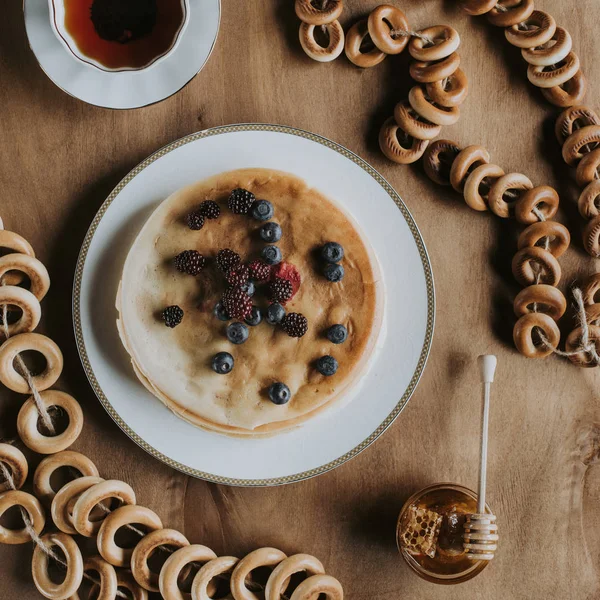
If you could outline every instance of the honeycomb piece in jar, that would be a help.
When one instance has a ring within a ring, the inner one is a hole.
[[[411,505],[408,510],[401,526],[398,537],[403,548],[411,554],[416,555],[424,554],[431,558],[435,557],[437,546],[437,542],[441,527],[442,519],[442,515],[424,508],[419,508],[415,505]]]

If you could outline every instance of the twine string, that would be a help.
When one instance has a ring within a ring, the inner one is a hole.
[[[433,44],[435,43],[434,39],[426,35],[419,33],[418,31],[408,30],[400,28],[390,30],[390,36],[394,39],[401,37],[414,37],[420,39],[429,44]]]

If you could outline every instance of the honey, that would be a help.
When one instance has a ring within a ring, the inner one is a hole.
[[[81,54],[110,69],[137,69],[147,66],[170,49],[184,21],[184,8],[181,0],[65,0],[65,28],[75,42]]]

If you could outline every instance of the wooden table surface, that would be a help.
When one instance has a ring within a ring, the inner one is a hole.
[[[177,95],[157,105],[134,111],[117,112],[91,107],[64,94],[44,76],[27,44],[19,2],[4,3],[0,29],[0,213],[7,227],[27,237],[50,270],[53,286],[44,304],[43,330],[61,344],[67,365],[59,386],[80,399],[86,416],[84,432],[74,447],[92,457],[105,477],[125,479],[135,487],[139,502],[158,512],[166,525],[182,530],[190,540],[210,545],[217,553],[241,555],[264,544],[317,555],[354,600],[529,599],[592,600],[600,596],[600,456],[599,370],[580,370],[556,356],[539,362],[525,359],[512,348],[512,299],[519,289],[509,273],[518,225],[470,210],[456,193],[434,186],[417,167],[396,166],[385,160],[376,147],[379,126],[411,86],[406,53],[362,72],[342,57],[328,66],[312,62],[302,53],[297,40],[298,25],[291,0],[252,1],[224,0],[221,30],[214,54],[203,72]],[[437,290],[437,322],[432,351],[424,377],[409,405],[386,434],[362,455],[329,474],[298,484],[272,489],[239,489],[211,484],[184,476],[143,453],[107,416],[87,383],[77,354],[71,324],[71,285],[79,248],[94,214],[114,186],[137,163],[162,145],[202,128],[238,122],[270,122],[295,126],[327,136],[363,156],[395,186],[416,218],[431,255]],[[598,267],[581,249],[575,191],[552,133],[556,113],[528,83],[520,53],[505,42],[502,31],[462,13],[452,0],[405,0],[401,5],[414,29],[445,22],[460,31],[462,66],[469,78],[470,92],[459,122],[442,133],[460,143],[483,143],[503,169],[524,172],[536,184],[556,185],[562,200],[561,218],[571,229],[575,243],[563,260],[563,288]],[[501,543],[497,557],[482,575],[463,585],[444,587],[422,581],[407,568],[394,546],[395,519],[404,500],[422,486],[443,480],[476,487],[480,412],[476,355],[494,352],[499,360],[491,417],[488,496],[500,523]],[[600,45],[596,40],[600,9],[598,0],[539,0],[539,6],[569,30],[589,81],[588,104],[600,109]],[[30,573],[31,545],[0,547],[0,599],[38,598]],[[0,435],[11,436],[22,397],[0,390]],[[375,0],[348,1],[341,22],[351,24],[378,4]]]

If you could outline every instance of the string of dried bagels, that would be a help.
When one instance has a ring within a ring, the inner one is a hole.
[[[0,544],[33,543],[32,576],[39,593],[51,600],[75,600],[80,597],[84,580],[91,586],[96,600],[112,600],[119,598],[148,599],[148,592],[158,592],[167,600],[210,600],[218,586],[229,586],[228,598],[235,600],[256,600],[258,591],[268,600],[312,600],[322,594],[329,600],[344,600],[340,582],[328,575],[319,559],[307,554],[287,555],[275,548],[261,548],[240,559],[231,556],[219,557],[204,545],[190,543],[182,533],[165,527],[156,513],[138,504],[134,490],[124,481],[102,479],[95,464],[85,455],[68,449],[79,437],[84,421],[82,409],[72,396],[50,388],[58,381],[63,369],[63,356],[59,348],[50,338],[34,332],[40,322],[42,301],[51,286],[47,268],[36,258],[32,246],[17,233],[5,230],[0,218],[0,248],[8,252],[0,261],[0,383],[16,393],[30,394],[17,415],[17,430],[20,441],[29,450],[45,456],[33,473],[31,494],[22,490],[28,481],[29,465],[25,455],[17,446],[18,440],[0,442],[0,517],[15,506],[20,510],[23,528],[15,529],[0,525]],[[32,374],[20,356],[29,350],[44,356],[47,365],[41,373]],[[96,539],[97,555],[85,557],[75,539],[76,535]],[[123,527],[141,537],[134,548],[121,547],[116,539]],[[57,490],[51,483],[54,473],[66,467],[75,477]],[[167,557],[157,573],[149,560],[157,550]],[[268,568],[271,572],[264,586],[252,577],[253,571]],[[181,590],[181,579],[190,576],[190,569],[196,569],[189,592]],[[287,592],[291,577],[302,572],[306,577],[291,592]],[[59,584],[52,576],[52,569],[57,566],[63,571]],[[57,432],[57,416],[68,421],[63,431]],[[21,287],[29,279],[29,289]]]
[[[463,149],[450,140],[432,140],[440,134],[442,126],[456,123],[468,91],[467,78],[460,68],[459,33],[444,24],[412,32],[403,11],[391,5],[381,5],[349,29],[345,37],[345,53],[352,63],[363,68],[376,66],[390,54],[399,54],[407,46],[412,58],[409,73],[418,84],[411,88],[407,99],[397,103],[393,115],[384,122],[379,135],[380,148],[388,159],[401,164],[411,164],[422,158],[425,172],[437,184],[453,187],[471,208],[478,211],[490,211],[500,218],[513,218],[528,227],[520,234],[512,268],[515,279],[525,287],[514,300],[514,310],[518,319],[514,327],[513,336],[516,347],[527,358],[544,358],[554,353],[567,357],[578,366],[592,367],[600,365],[600,307],[597,296],[599,274],[592,275],[581,288],[572,290],[576,306],[577,327],[567,336],[565,351],[559,349],[561,335],[557,323],[566,311],[567,301],[558,287],[562,273],[558,259],[570,246],[570,234],[565,226],[552,219],[558,210],[559,196],[555,189],[546,185],[534,186],[528,177],[520,173],[506,173],[500,166],[490,163],[490,154],[483,146],[472,145]],[[591,108],[577,106],[585,96],[586,84],[578,56],[572,51],[572,37],[548,14],[534,8],[533,0],[464,0],[459,4],[470,15],[485,15],[492,25],[504,28],[507,41],[520,49],[528,67],[527,75],[530,82],[541,90],[545,99],[552,104],[566,109],[557,119],[556,132],[566,164],[577,166],[576,181],[584,188],[578,202],[581,215],[590,220],[583,232],[583,245],[591,256],[600,257],[600,120]],[[311,58],[324,62],[338,58],[344,45],[344,32],[338,20],[343,10],[343,0],[295,0],[296,13],[302,22],[299,35],[302,47]],[[319,25],[330,38],[327,46],[319,45],[316,38]]]

